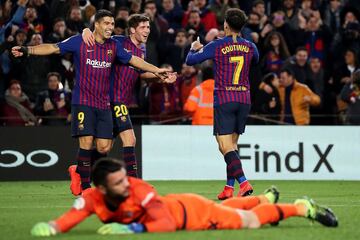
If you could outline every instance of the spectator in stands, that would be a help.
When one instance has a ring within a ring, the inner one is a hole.
[[[280,121],[280,113],[281,109],[280,98],[278,90],[279,84],[279,80],[278,76],[274,73],[268,73],[263,77],[261,85],[261,89],[257,92],[256,96],[255,101],[252,108],[253,108],[254,113],[258,114],[263,119],[259,119],[259,121],[255,121],[256,123],[267,124],[273,124],[273,121],[267,121],[267,119],[271,120]]]
[[[67,34],[67,28],[64,19],[60,18],[56,18],[53,23],[53,27],[52,31],[49,35],[46,40],[46,42],[51,43],[55,43],[60,42],[64,40],[68,37]]]
[[[49,7],[45,0],[32,0],[31,3],[34,7],[36,10],[38,18],[39,21],[44,24],[44,31],[45,35],[47,35],[51,29],[51,25],[50,14]]]
[[[181,112],[179,93],[178,89],[176,84],[169,84],[158,82],[152,82],[150,86],[149,101],[150,101],[149,112],[151,116],[151,120],[156,121],[170,120],[181,115],[182,110]],[[173,70],[172,66],[168,64],[163,64],[160,68],[166,68],[172,72]]]
[[[189,12],[188,17],[187,25],[185,26],[186,32],[187,30],[189,34],[193,34],[194,36],[194,41],[198,35],[202,41],[203,40],[204,40],[206,34],[206,30],[204,24],[201,22],[200,13],[198,10],[193,10]]]
[[[297,7],[296,8],[295,0],[284,0],[283,3],[283,9],[285,13],[285,20],[289,25],[292,30],[297,30],[299,27],[299,17],[301,14],[301,13]]]
[[[217,22],[219,26],[222,26],[224,22],[225,12],[226,12],[228,8],[239,8],[239,4],[237,0],[210,0],[209,3],[209,8],[214,14],[215,12]]]
[[[175,31],[180,28],[181,28],[181,24],[184,13],[183,9],[182,9],[177,0],[162,0],[162,6],[163,10],[162,11],[162,15],[167,21],[169,25],[169,29],[173,29]]]
[[[316,57],[320,59],[326,65],[327,65],[325,61],[327,58],[327,52],[330,46],[332,40],[332,36],[330,31],[327,26],[322,24],[322,21],[320,17],[320,13],[317,11],[312,13],[311,13],[308,19],[305,29],[301,29],[297,30],[296,38],[299,43],[305,44],[307,50],[310,57]]]
[[[184,105],[189,96],[191,91],[197,84],[197,77],[198,73],[197,69],[193,66],[189,66],[184,63],[183,63],[180,76],[177,79],[176,83],[178,87],[180,95],[180,98],[181,106],[185,106]]]
[[[140,14],[141,13],[141,9],[142,1],[140,0],[132,0],[130,6],[130,11],[129,13],[130,15],[138,13]]]
[[[324,16],[323,20],[325,25],[327,25],[332,33],[332,34],[336,34],[340,29],[341,25],[341,21],[340,14],[342,10],[342,4],[341,0],[330,0],[330,1],[325,10],[323,16],[324,14]]]
[[[264,43],[263,60],[261,61],[263,68],[263,72],[266,73],[272,72],[277,73],[278,74],[284,63],[290,56],[287,45],[284,38],[281,33],[274,31],[273,31],[269,33],[265,39]]]
[[[347,49],[344,55],[343,62],[340,66],[339,68],[335,69],[333,76],[334,76],[334,85],[336,93],[339,94],[345,84],[347,84],[351,82],[351,76],[354,71],[358,68],[360,67],[359,63],[359,59],[357,57],[357,52],[353,49]]]
[[[12,80],[9,85],[9,87],[6,91],[5,96],[5,101],[2,105],[1,112],[1,116],[4,117],[3,124],[6,126],[34,126],[37,122],[37,120],[33,113],[33,104],[29,100],[25,93],[22,92],[21,86],[19,80]]]
[[[16,10],[12,15],[12,1],[8,0],[7,0],[0,4],[0,43],[4,42],[7,36],[5,38],[5,32],[10,30],[11,27],[15,24],[19,25],[22,23],[24,14],[25,14],[26,9],[26,5],[28,1],[29,0],[20,0],[17,2],[17,6]]]
[[[183,29],[179,29],[176,33],[176,35],[174,43],[169,43],[165,54],[165,62],[169,63],[174,69],[174,71],[179,72],[181,71],[182,65],[185,61],[187,54],[190,49],[190,45],[187,40],[186,36],[187,32]]]
[[[320,97],[311,91],[309,87],[304,84],[297,82],[294,73],[290,69],[286,69],[280,70],[279,93],[281,105],[281,114],[280,120],[286,123],[300,125],[309,125],[310,121],[310,106],[318,106],[320,103]]]
[[[183,18],[182,25],[184,27],[187,25],[191,14],[193,10],[199,11],[201,22],[204,26],[204,28],[206,32],[210,30],[212,28],[218,28],[217,19],[216,21],[216,16],[209,8],[206,4],[206,0],[195,0],[189,2],[188,10],[185,13]]]
[[[145,2],[144,11],[146,15],[150,18],[150,28],[151,30],[147,40],[146,49],[147,54],[145,60],[155,65],[159,65],[161,61],[159,54],[159,50],[164,47],[164,45],[167,41],[168,22],[162,16],[158,14],[157,7],[155,1],[151,0]]]
[[[82,31],[85,27],[85,25],[82,19],[82,15],[80,7],[76,6],[75,6],[71,8],[70,11],[68,18],[66,22],[67,29],[66,29],[68,36],[71,36],[80,33],[82,33]]]
[[[260,31],[261,33],[260,24],[260,15],[254,12],[250,12],[248,15],[248,19],[247,23],[243,28],[241,31],[241,33],[242,37],[255,43],[258,44],[260,39]]]
[[[307,76],[309,70],[308,61],[308,53],[306,48],[304,47],[298,47],[296,50],[295,56],[291,57],[285,64],[284,67],[291,69],[294,74],[295,78],[298,82],[306,84]]]
[[[61,77],[59,73],[55,72],[51,72],[47,74],[48,84],[48,89],[38,93],[36,98],[35,109],[36,114],[42,118],[42,124],[50,126],[65,125],[69,120],[71,108],[70,101],[70,95],[63,88],[61,84]]]
[[[120,7],[117,11],[115,16],[115,20],[122,19],[126,21],[127,21],[128,18],[130,14],[128,13],[130,12],[129,8],[128,8],[124,6]]]
[[[321,103],[318,107],[311,108],[310,110],[311,120],[311,124],[313,125],[317,125],[326,123],[328,121],[323,117],[326,112],[325,104],[328,104],[327,100],[324,96],[325,92],[325,72],[323,68],[322,67],[321,60],[317,57],[310,57],[309,64],[309,71],[308,73],[306,82],[310,89],[316,94],[320,97]],[[331,114],[330,111],[329,114]]]
[[[260,39],[265,39],[268,34],[272,31],[276,31],[282,34],[288,46],[291,55],[292,54],[293,54],[295,50],[296,46],[293,31],[285,20],[285,15],[283,11],[277,11],[273,13],[271,18],[271,22],[270,22],[264,26],[260,33]]]
[[[44,26],[40,19],[38,17],[36,8],[32,7],[33,6],[28,6],[26,9],[26,11],[24,17],[23,22],[20,26],[27,34],[27,38],[30,39],[32,35],[36,33],[43,34],[44,28]]]
[[[33,55],[29,56],[25,56],[19,59],[20,61],[20,65],[18,69],[20,70],[18,79],[21,81],[23,90],[26,92],[31,101],[35,101],[37,93],[47,88],[46,78],[47,74],[52,67],[50,59],[52,59],[47,56],[40,56]],[[39,34],[34,34],[31,39],[28,45],[33,46],[39,45],[43,43],[42,36]]]
[[[213,125],[214,120],[213,115],[214,110],[213,107],[214,83],[214,76],[212,67],[207,67],[202,70],[202,78],[203,82],[194,88],[192,90],[183,108],[184,112],[189,114],[192,118],[192,125]]]
[[[121,18],[119,18],[115,20],[115,27],[113,33],[115,35],[126,35],[127,21]]]
[[[348,103],[348,105],[346,115],[346,122],[347,124],[356,125],[360,125],[360,69],[358,69],[352,74],[352,78],[351,82],[345,84],[342,90],[340,95],[342,100]]]
[[[265,13],[265,2],[262,0],[255,0],[254,2],[253,0],[252,11],[252,12],[257,13],[260,17],[259,28],[262,29],[265,25],[268,20],[268,18],[266,14]]]

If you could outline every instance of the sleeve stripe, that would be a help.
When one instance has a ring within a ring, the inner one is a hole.
[[[145,207],[146,204],[155,196],[154,192],[149,192],[151,193],[148,193],[144,200],[141,202],[141,206],[144,207]]]

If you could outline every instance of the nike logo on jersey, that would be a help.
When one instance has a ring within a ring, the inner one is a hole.
[[[92,49],[88,50],[90,49],[85,50],[89,53],[94,51],[94,49]]]

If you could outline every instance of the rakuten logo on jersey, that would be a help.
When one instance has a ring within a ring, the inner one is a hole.
[[[92,60],[87,58],[86,60],[86,64],[89,65],[90,65],[95,68],[107,68],[111,67],[111,63],[109,62],[104,61]]]

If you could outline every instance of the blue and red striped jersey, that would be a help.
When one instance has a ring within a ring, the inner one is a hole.
[[[115,61],[112,71],[111,77],[110,92],[110,101],[117,103],[123,103],[127,105],[131,103],[133,99],[132,99],[134,91],[135,84],[140,75],[143,71],[126,64],[124,64],[118,61]],[[129,37],[119,35],[111,37],[118,41],[123,47],[127,51],[133,55],[144,59],[146,51],[145,45],[142,45],[140,49],[133,43]]]
[[[93,46],[89,47],[83,41],[81,35],[75,35],[57,44],[60,49],[60,54],[72,53],[75,67],[76,79],[72,96],[72,104],[79,105],[84,105],[101,109],[109,109],[110,105],[110,100],[109,93],[111,68],[112,64],[116,59],[125,64],[129,62],[132,56],[132,55],[124,50],[120,43],[112,39],[107,40],[102,44],[97,43]]]
[[[227,36],[223,38],[215,40],[207,44],[204,48],[197,52],[191,51],[187,54],[186,63],[188,65],[193,65],[209,59],[213,60],[215,84],[214,95],[214,106],[215,106],[230,102],[237,102],[247,104],[251,104],[250,93],[249,73],[251,62],[258,62],[259,58],[259,54],[257,48],[254,43],[251,42],[240,37],[234,38],[231,36]]]

